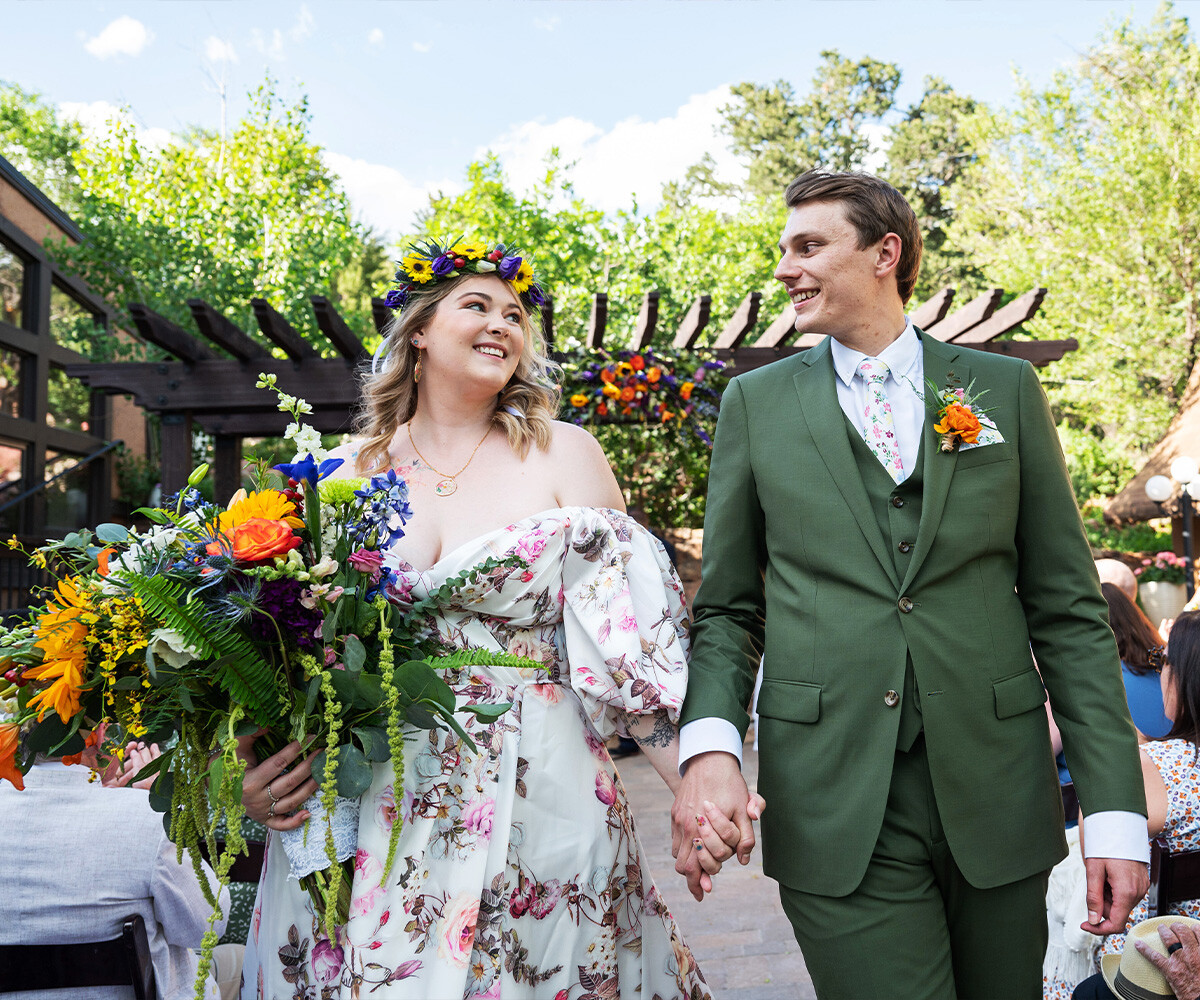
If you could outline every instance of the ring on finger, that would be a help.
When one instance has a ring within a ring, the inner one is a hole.
[[[1182,942],[1176,941],[1167,946],[1167,954],[1170,955],[1183,948]]]
[[[268,819],[272,819],[275,818],[275,808],[276,802],[273,800],[270,805],[268,811]]]
[[[267,795],[270,800],[272,807],[277,804],[278,804],[279,800],[273,793],[271,788],[271,784],[269,781],[265,787]]]

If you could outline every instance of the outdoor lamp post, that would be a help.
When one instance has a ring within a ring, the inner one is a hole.
[[[1147,481],[1145,488],[1148,498],[1160,505],[1169,498],[1174,491],[1172,480],[1180,485],[1180,510],[1182,521],[1182,532],[1183,552],[1186,563],[1185,586],[1187,597],[1191,599],[1195,591],[1193,568],[1193,544],[1192,535],[1193,499],[1200,495],[1200,467],[1195,459],[1188,456],[1180,456],[1173,460],[1169,468],[1170,478],[1158,474]]]

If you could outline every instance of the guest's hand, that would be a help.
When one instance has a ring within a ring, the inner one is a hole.
[[[320,788],[311,776],[311,754],[301,760],[302,747],[297,741],[293,741],[275,754],[258,763],[253,750],[254,742],[263,730],[252,735],[238,738],[238,754],[248,765],[244,776],[242,801],[247,815],[271,829],[279,831],[298,828],[310,815],[307,810],[300,808],[306,799]]]
[[[675,870],[686,877],[692,896],[699,901],[712,889],[711,875],[720,870],[720,863],[736,852],[741,863],[746,865],[755,842],[752,820],[762,813],[762,799],[751,797],[734,756],[723,752],[715,751],[698,755],[689,761],[672,808],[672,853],[676,860]],[[702,825],[696,821],[702,817],[707,821]],[[720,822],[719,830],[712,825]]]
[[[1146,893],[1149,887],[1149,877],[1147,866],[1141,862],[1123,859],[1103,858],[1086,858],[1085,865],[1087,880],[1087,902],[1089,921],[1081,924],[1081,929],[1097,935],[1104,935],[1123,932],[1130,912]]]
[[[101,780],[104,787],[123,787],[131,785],[135,788],[148,789],[154,784],[158,774],[151,775],[135,782],[134,779],[146,766],[162,754],[158,744],[147,745],[141,742],[131,742],[126,746],[124,760],[119,763],[115,770],[107,771]]]
[[[1200,996],[1200,938],[1194,925],[1178,923],[1159,926],[1158,933],[1169,954],[1164,956],[1142,940],[1135,940],[1134,944],[1138,951],[1162,972],[1175,995],[1186,1000]]]

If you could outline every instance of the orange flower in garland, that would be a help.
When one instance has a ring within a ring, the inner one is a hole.
[[[635,395],[634,388],[627,386],[620,391],[620,398],[622,401],[629,402],[633,400]]]
[[[681,397],[686,401],[690,399],[695,386],[694,383],[689,381],[690,382],[685,382],[680,386],[679,393]]]
[[[661,377],[661,369],[656,366],[653,366],[646,370],[646,379],[651,383],[657,383]]]
[[[42,721],[47,710],[53,708],[64,722],[69,720],[80,710],[80,699],[87,652],[86,640],[90,625],[97,621],[88,596],[79,591],[73,577],[59,582],[54,597],[61,603],[47,602],[47,611],[39,617],[37,630],[38,640],[34,645],[44,653],[42,664],[23,670],[23,677],[35,680],[52,680],[50,686],[30,699],[29,706],[39,708],[38,722]]]
[[[636,355],[631,358],[629,363],[632,369],[636,371],[642,371],[645,367],[645,359],[640,355]]]
[[[16,764],[15,758],[18,742],[19,729],[15,723],[0,724],[0,780],[7,779],[17,790],[24,790],[23,776]]]

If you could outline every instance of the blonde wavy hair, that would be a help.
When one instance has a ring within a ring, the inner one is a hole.
[[[390,466],[388,448],[397,428],[411,419],[415,411],[420,387],[412,379],[419,352],[411,338],[429,323],[441,303],[462,279],[440,280],[429,289],[413,293],[403,310],[395,316],[383,334],[388,347],[385,360],[375,373],[368,367],[360,373],[361,402],[354,426],[355,434],[362,438],[355,465],[359,475],[377,472]],[[498,396],[492,423],[502,427],[514,452],[524,459],[533,443],[543,452],[550,447],[553,423],[560,405],[559,366],[549,358],[544,337],[518,295],[521,327],[524,335],[522,351],[515,372]]]

